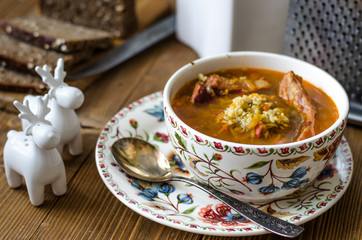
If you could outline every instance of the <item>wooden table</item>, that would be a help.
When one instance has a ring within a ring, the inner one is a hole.
[[[7,183],[3,163],[3,147],[5,143],[7,131],[11,129],[20,129],[20,122],[16,114],[4,111],[0,111],[0,212],[0,239],[186,239],[230,239],[226,237],[220,237],[196,234],[178,230],[159,224],[139,215],[124,205],[112,195],[100,178],[95,163],[95,145],[100,132],[108,120],[120,109],[132,102],[144,96],[163,89],[168,78],[179,68],[198,57],[190,48],[183,45],[172,36],[147,50],[114,69],[104,74],[85,91],[85,102],[78,114],[81,120],[84,145],[84,151],[82,155],[75,157],[64,154],[68,185],[68,193],[62,197],[53,196],[50,186],[46,188],[44,205],[36,208],[30,204],[25,186],[15,190],[10,188]],[[345,134],[353,153],[354,161],[354,172],[349,188],[341,199],[328,211],[315,219],[303,224],[305,232],[296,239],[362,239],[362,182],[359,178],[362,174],[362,128],[348,125]],[[236,239],[280,239],[277,235],[268,234],[263,236],[241,237]],[[27,6],[20,7],[8,1],[20,14]],[[1,11],[5,13],[4,8],[0,7]]]

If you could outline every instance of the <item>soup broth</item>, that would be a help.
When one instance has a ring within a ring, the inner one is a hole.
[[[195,79],[188,82],[182,87],[178,91],[171,101],[172,107],[176,114],[181,120],[194,129],[209,136],[232,142],[251,144],[279,144],[297,141],[301,134],[307,123],[306,116],[302,111],[280,97],[280,82],[286,73],[263,69],[243,68],[237,69],[226,69],[200,76],[199,79]],[[335,104],[331,98],[318,88],[306,81],[303,81],[303,86],[309,97],[315,113],[313,116],[313,126],[314,134],[318,134],[332,125],[338,118],[338,110]],[[205,79],[214,75],[222,77],[220,78],[232,79],[228,82],[234,82],[234,79],[242,81],[247,89],[228,88],[232,90],[217,91],[215,96],[213,89],[213,95],[204,101],[195,103],[193,97],[195,91],[195,87],[201,79]],[[236,113],[243,112],[243,118],[230,116]],[[241,106],[247,104],[243,111],[236,108],[238,104]],[[269,115],[268,121],[264,120],[267,112]],[[260,89],[254,87],[260,85],[259,82],[262,82]],[[262,85],[266,82],[267,88]],[[245,112],[247,108],[250,112]],[[256,118],[260,122],[254,121]],[[246,125],[244,121],[249,121]]]

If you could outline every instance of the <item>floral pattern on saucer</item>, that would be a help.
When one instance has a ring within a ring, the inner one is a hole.
[[[141,215],[161,224],[182,230],[203,234],[226,236],[243,236],[263,234],[267,232],[238,214],[225,205],[197,188],[181,182],[151,183],[133,178],[125,173],[111,157],[110,147],[118,138],[127,137],[137,137],[150,142],[160,149],[166,156],[174,173],[185,176],[191,176],[173,150],[164,123],[162,100],[162,92],[157,92],[141,99],[127,106],[118,113],[106,124],[99,137],[95,151],[97,168],[102,179],[111,192],[124,204]],[[342,138],[341,143],[335,155],[319,176],[315,182],[288,196],[262,204],[252,204],[256,207],[274,216],[299,225],[320,215],[334,205],[346,191],[352,175],[353,163],[351,152],[346,139]],[[258,177],[251,174],[245,180],[252,182],[258,181]],[[297,176],[302,175],[306,169],[298,169]],[[290,182],[286,187],[293,187],[294,182]]]

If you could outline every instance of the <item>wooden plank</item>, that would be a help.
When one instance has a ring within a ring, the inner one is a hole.
[[[177,42],[173,37],[154,46],[140,55],[126,62],[120,66],[103,75],[102,81],[98,81],[88,89],[85,96],[86,98],[84,105],[79,111],[79,115],[84,126],[91,127],[102,128],[111,117],[127,104],[151,93],[162,90],[169,77],[180,67],[196,58],[196,54],[184,46]]]
[[[181,44],[175,39],[173,39],[174,41],[167,40],[158,44],[156,49],[159,53],[160,57],[154,60],[154,63],[151,69],[143,76],[142,81],[139,85],[143,87],[137,89],[137,91],[133,91],[129,98],[128,103],[129,103],[154,92],[163,90],[164,87],[169,78],[180,68],[186,64],[198,58],[195,52],[194,52],[187,47]]]

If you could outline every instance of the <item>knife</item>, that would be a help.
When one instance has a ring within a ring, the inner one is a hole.
[[[94,62],[87,66],[83,69],[68,77],[68,79],[72,80],[74,79],[83,78],[102,73],[109,70],[134,56],[147,48],[171,35],[175,32],[175,15],[172,15],[141,32],[123,43],[104,56],[99,58]]]
[[[362,103],[354,100],[350,100],[350,106],[348,118],[349,121],[347,122],[361,127],[362,125]]]

